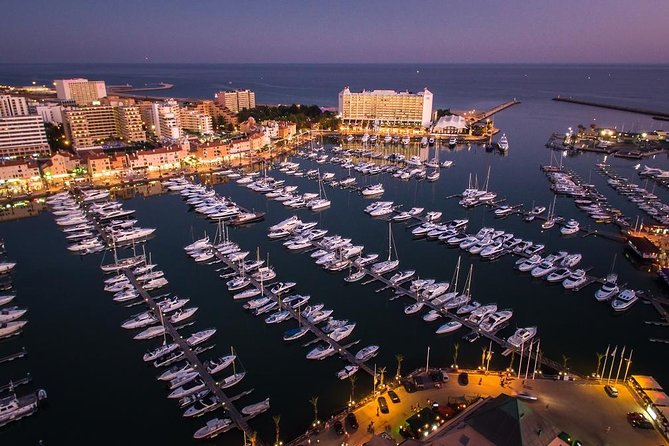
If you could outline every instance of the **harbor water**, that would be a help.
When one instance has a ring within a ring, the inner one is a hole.
[[[106,80],[109,84],[168,82],[176,87],[162,94],[183,97],[210,97],[216,89],[252,88],[259,102],[335,105],[337,91],[343,87],[361,88],[432,89],[437,107],[457,110],[482,109],[515,97],[523,102],[495,116],[495,124],[509,137],[510,149],[506,156],[475,146],[437,147],[440,159],[455,161],[435,183],[400,180],[384,174],[370,178],[356,173],[360,185],[383,182],[385,190],[382,200],[444,212],[444,219],[469,218],[468,233],[488,225],[546,245],[548,253],[560,250],[583,254],[582,265],[599,277],[609,273],[613,259],[621,283],[657,294],[666,293],[653,275],[633,265],[622,243],[595,236],[561,236],[557,228],[543,232],[537,219],[529,224],[516,215],[497,220],[487,206],[464,210],[452,196],[465,190],[471,173],[482,185],[490,168],[489,188],[510,204],[549,206],[553,199],[548,180],[538,167],[561,155],[543,146],[552,132],[593,123],[642,130],[665,129],[668,124],[632,114],[557,103],[549,98],[561,94],[662,110],[669,110],[669,67],[582,66],[346,66],[92,65],[82,66],[0,65],[0,83],[24,84],[73,75]],[[192,433],[214,415],[192,420],[183,418],[163,383],[156,380],[157,370],[141,361],[142,354],[162,341],[134,341],[130,332],[120,327],[121,322],[144,307],[123,308],[102,290],[104,276],[98,265],[111,260],[109,253],[78,257],[68,253],[65,238],[47,211],[31,218],[0,223],[9,258],[19,263],[13,274],[17,305],[29,308],[24,334],[0,343],[0,358],[26,347],[29,356],[0,366],[1,384],[30,372],[35,386],[47,389],[48,403],[33,416],[0,429],[1,445],[69,444],[193,444]],[[248,375],[226,393],[231,396],[253,387],[254,391],[238,401],[240,407],[270,397],[272,409],[249,422],[263,440],[274,442],[273,415],[281,415],[281,436],[284,442],[304,432],[314,418],[310,399],[317,395],[320,419],[344,408],[351,397],[351,382],[334,376],[345,363],[336,356],[317,362],[305,360],[307,336],[290,344],[281,340],[283,332],[296,322],[268,325],[233,301],[214,266],[196,265],[181,249],[206,231],[213,236],[216,227],[190,210],[179,195],[164,193],[146,196],[144,185],[126,196],[123,208],[134,209],[141,226],[158,228],[145,247],[170,281],[167,289],[199,306],[194,325],[183,330],[188,333],[216,326],[215,348],[201,355],[206,359],[222,356],[233,347]],[[296,291],[334,310],[334,316],[358,323],[350,339],[360,341],[352,350],[378,343],[381,353],[369,363],[394,377],[397,367],[396,354],[403,354],[403,372],[425,365],[428,346],[431,366],[451,365],[454,344],[459,343],[459,366],[477,368],[487,341],[463,341],[464,330],[440,336],[433,334],[439,322],[425,323],[419,315],[404,315],[405,299],[390,300],[392,291],[375,292],[381,285],[344,282],[346,272],[330,273],[316,266],[308,254],[288,252],[280,242],[267,239],[267,227],[297,213],[303,221],[317,221],[320,227],[364,245],[366,251],[387,255],[387,223],[362,212],[369,201],[353,190],[325,187],[332,207],[317,214],[307,210],[292,211],[232,181],[215,185],[216,191],[245,207],[266,212],[266,221],[229,231],[244,250],[255,251],[277,269],[277,280],[298,282]],[[462,256],[461,285],[469,265],[473,263],[472,298],[515,310],[510,325],[499,334],[506,338],[516,327],[537,325],[543,354],[584,375],[595,371],[598,352],[604,353],[608,345],[635,349],[630,372],[654,375],[663,385],[669,385],[660,360],[667,346],[649,342],[648,337],[666,338],[666,328],[643,323],[659,319],[653,307],[639,302],[624,314],[614,314],[609,305],[595,302],[596,283],[574,293],[513,270],[514,256],[489,262],[433,241],[413,240],[407,223],[392,224],[401,269],[415,269],[420,277],[450,281],[458,256]],[[634,221],[642,212],[606,184],[606,179],[594,168],[603,156],[583,154],[563,157],[562,163],[593,185]],[[591,223],[569,198],[557,198],[556,215],[577,219],[583,227],[616,232],[616,226]],[[288,176],[274,169],[267,174],[299,187],[300,192],[319,192],[316,180]],[[634,167],[640,161],[611,158],[608,163],[620,174],[642,184]],[[342,177],[349,173],[337,166],[292,157],[304,170],[319,168]],[[243,443],[241,432],[233,430],[205,444],[230,445]],[[370,391],[373,378],[358,372],[354,400]],[[510,358],[501,356],[500,347],[493,345],[492,369],[507,368]],[[640,163],[668,169],[667,157],[663,153]],[[658,186],[653,192],[668,203],[669,192]],[[418,146],[404,151],[418,155]]]

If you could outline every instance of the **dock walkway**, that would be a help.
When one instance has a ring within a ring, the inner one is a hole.
[[[310,331],[320,340],[332,346],[337,352],[341,356],[352,364],[356,365],[370,375],[374,377],[374,370],[363,362],[359,360],[343,346],[339,343],[331,338],[316,325],[300,317],[297,311],[289,305],[283,308],[280,296],[272,292],[263,284],[251,277],[249,277],[253,286],[262,291],[264,296],[268,297],[278,303],[279,307],[288,311],[293,319],[300,320],[302,325],[308,327]],[[214,249],[215,256],[220,260],[237,274],[241,273],[240,272],[239,266],[220,253],[220,251]]]
[[[247,436],[252,436],[254,431],[250,427],[245,418],[236,408],[232,403],[231,399],[223,392],[220,386],[209,373],[198,357],[191,348],[181,336],[175,327],[167,320],[163,319],[163,324],[167,333],[184,353],[185,358],[191,363],[211,393],[217,397],[227,412],[228,415],[239,429],[246,433]],[[131,270],[125,269],[124,273],[145,302],[156,315],[161,314],[158,306],[152,297],[139,284]]]

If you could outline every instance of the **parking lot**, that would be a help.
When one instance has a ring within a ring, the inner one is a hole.
[[[528,380],[524,385],[522,380],[512,380],[502,388],[499,375],[488,375],[470,374],[468,385],[458,384],[457,374],[449,374],[449,381],[437,388],[426,382],[426,389],[409,393],[401,386],[394,389],[401,402],[393,403],[387,393],[382,393],[388,405],[388,413],[382,413],[376,399],[355,411],[359,426],[358,430],[353,430],[345,423],[346,434],[340,437],[331,428],[311,438],[327,445],[340,445],[345,442],[350,445],[360,445],[370,440],[375,435],[385,431],[398,442],[404,441],[398,429],[406,419],[415,413],[416,407],[424,407],[434,402],[444,405],[451,400],[464,397],[470,399],[480,396],[496,396],[502,393],[514,395],[523,390],[538,396],[538,401],[528,402],[530,407],[551,421],[557,428],[570,434],[572,438],[580,440],[584,445],[649,446],[668,445],[658,431],[634,428],[628,423],[626,413],[631,412],[642,412],[641,408],[625,386],[618,384],[619,398],[611,398],[604,391],[602,384],[592,384],[578,381]]]

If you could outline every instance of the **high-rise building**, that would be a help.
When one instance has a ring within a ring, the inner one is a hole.
[[[35,110],[38,115],[42,116],[44,122],[54,124],[63,124],[63,118],[62,114],[63,110],[63,106],[59,104],[54,104],[46,103],[44,104],[40,104],[35,106]]]
[[[239,111],[244,109],[255,108],[255,92],[248,90],[221,91],[215,94],[215,99],[219,104],[224,106],[234,113],[238,113]]]
[[[146,141],[146,134],[143,128],[143,125],[139,107],[132,105],[127,105],[123,106],[119,106],[115,108],[120,137],[127,141],[133,142]]]
[[[4,117],[25,116],[29,114],[29,110],[28,105],[24,97],[5,95],[0,95],[0,117]]]
[[[10,158],[30,156],[35,154],[42,155],[47,155],[50,151],[42,118],[36,115],[19,116],[0,117],[0,157],[6,158]]]
[[[194,132],[204,134],[209,134],[213,133],[212,118],[211,116],[200,112],[196,110],[191,110],[184,108],[180,109],[181,128]]]
[[[142,128],[142,124],[138,106],[126,106],[116,107],[109,105],[95,105],[93,106],[68,108],[64,110],[64,126],[67,138],[71,141],[73,147],[79,150],[95,148],[108,139],[122,139],[128,142],[145,141],[146,135]]]
[[[339,103],[338,110],[344,123],[365,126],[375,125],[388,126],[417,126],[428,127],[431,121],[432,113],[433,94],[426,89],[419,93],[399,92],[392,90],[381,90],[365,91],[354,93],[347,87],[339,93]]]
[[[224,106],[217,102],[210,100],[202,100],[195,105],[195,109],[200,112],[206,114],[210,116],[218,122],[221,117],[225,124],[230,124],[235,125],[238,123],[237,116],[232,112]]]
[[[78,105],[89,105],[107,96],[105,82],[103,81],[89,81],[88,79],[79,78],[75,79],[63,79],[54,81],[56,89],[57,97],[62,100],[73,100]]]
[[[153,131],[158,138],[165,139],[176,140],[180,138],[181,134],[181,129],[180,108],[178,103],[172,99],[166,102],[154,103],[152,107],[152,111]]]

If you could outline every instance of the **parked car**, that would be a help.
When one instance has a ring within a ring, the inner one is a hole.
[[[385,397],[382,396],[377,399],[380,411],[380,412],[385,414],[389,413],[389,409]]]
[[[430,376],[431,380],[435,383],[435,385],[438,383],[445,382],[444,377],[444,373],[440,370],[432,372],[431,371]]]
[[[613,398],[617,398],[618,396],[618,389],[615,387],[607,384],[604,387],[605,392],[611,397]]]
[[[641,419],[643,420],[633,420],[631,421],[631,425],[636,428],[649,429],[654,429],[653,425],[650,421],[646,419]]]
[[[345,420],[351,428],[355,430],[359,427],[356,415],[352,412],[348,413]]]
[[[342,435],[345,433],[344,430],[343,424],[338,420],[337,419],[333,425],[333,429],[337,434],[338,435]]]
[[[424,389],[424,387],[425,387],[423,378],[420,376],[415,376],[414,378],[414,382],[417,389],[420,390]]]
[[[412,380],[406,379],[402,381],[402,383],[407,393],[413,393],[417,391],[415,384]]]
[[[463,372],[459,374],[458,379],[458,383],[463,386],[469,385],[468,384],[468,374],[465,372]]]
[[[394,404],[400,403],[400,399],[396,392],[392,390],[388,390],[388,395],[391,400]]]

